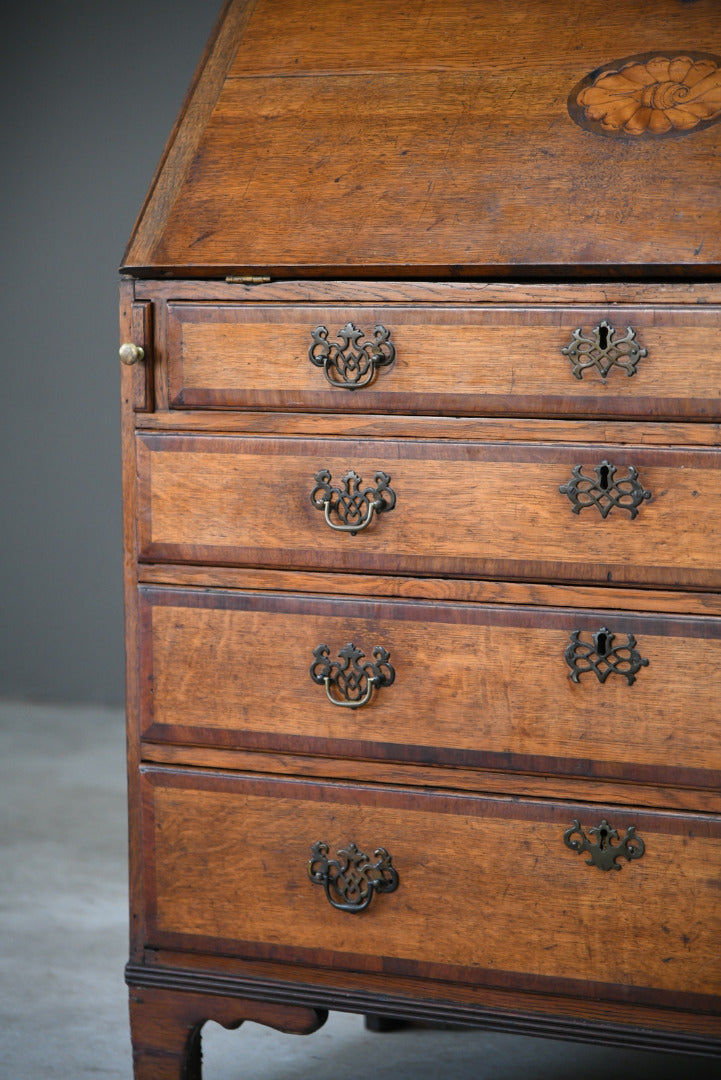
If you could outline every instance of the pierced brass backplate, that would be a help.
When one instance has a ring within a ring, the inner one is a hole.
[[[618,831],[611,827],[605,819],[596,827],[591,827],[588,831],[595,838],[595,842],[589,841],[578,819],[574,819],[572,826],[565,831],[563,839],[566,846],[580,854],[587,851],[590,857],[586,861],[587,865],[594,865],[603,870],[621,870],[621,866],[615,861],[621,857],[629,861],[641,858],[645,851],[645,842],[636,833],[635,826],[629,826],[623,839],[619,841]]]
[[[591,635],[592,643],[581,640],[582,630],[574,630],[570,636],[570,642],[565,651],[564,657],[571,670],[570,679],[578,684],[581,674],[594,672],[600,683],[604,683],[610,674],[617,674],[626,678],[628,685],[634,684],[637,671],[649,664],[648,659],[642,657],[636,648],[636,638],[631,634],[627,634],[625,642],[615,644],[616,636],[605,626]]]
[[[308,354],[310,362],[315,366],[323,368],[327,380],[332,386],[352,391],[368,387],[373,381],[378,370],[392,364],[395,358],[395,348],[390,340],[391,332],[381,324],[374,326],[373,340],[363,343],[364,333],[350,321],[337,333],[340,343],[328,341],[328,327],[321,325],[311,331],[312,342]]]
[[[361,489],[362,478],[351,469],[341,479],[342,486],[331,486],[332,477],[328,470],[321,470],[315,476],[316,485],[310,493],[311,503],[319,510],[323,510],[326,522],[335,531],[347,532],[353,535],[367,528],[371,523],[375,514],[387,513],[395,507],[396,495],[389,485],[391,477],[382,471],[374,475],[375,485]]]
[[[314,661],[310,669],[311,678],[315,683],[325,686],[327,697],[332,704],[353,709],[359,708],[370,702],[373,692],[381,687],[392,685],[395,679],[395,671],[390,661],[390,653],[380,645],[373,649],[374,660],[362,664],[365,654],[351,642],[338,651],[339,660],[331,661],[329,657],[330,647],[326,644],[321,644],[313,651]]]
[[[576,379],[583,380],[585,370],[596,369],[604,385],[609,374],[614,367],[620,368],[630,377],[635,374],[640,359],[647,356],[647,350],[638,344],[634,330],[628,325],[625,335],[621,335],[613,326],[604,320],[586,335],[579,327],[573,331],[572,339],[567,346],[561,347],[561,353],[569,358],[572,365],[572,373]]]
[[[392,858],[382,846],[374,851],[376,862],[371,864],[370,859],[352,843],[337,852],[338,860],[328,859],[329,846],[320,840],[312,845],[308,874],[312,882],[323,886],[329,903],[338,910],[354,913],[358,913],[367,909],[375,893],[391,893],[397,889],[399,882],[398,873],[392,865]]]
[[[559,487],[559,493],[566,494],[573,505],[573,513],[578,514],[584,509],[595,506],[604,520],[614,508],[627,511],[632,519],[637,516],[639,505],[651,498],[653,494],[644,488],[638,479],[638,472],[634,466],[629,466],[626,476],[616,478],[617,467],[607,460],[594,467],[595,479],[583,474],[584,465],[576,465],[573,469],[571,480]]]

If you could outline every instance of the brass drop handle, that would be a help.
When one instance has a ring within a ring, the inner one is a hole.
[[[323,369],[327,380],[331,386],[352,391],[365,388],[372,383],[378,370],[393,363],[396,349],[390,340],[391,332],[381,324],[374,326],[373,340],[363,343],[364,333],[350,321],[337,334],[338,342],[330,342],[328,328],[322,324],[311,331],[311,344],[308,351],[309,360],[315,366]]]
[[[310,669],[310,677],[316,684],[324,685],[328,699],[332,704],[342,707],[357,709],[369,703],[375,690],[392,685],[395,679],[395,671],[390,661],[390,653],[379,645],[373,649],[374,660],[361,663],[366,655],[350,641],[338,653],[338,660],[330,660],[330,646],[321,643],[313,652],[314,661]]]
[[[119,349],[119,357],[122,363],[128,366],[131,366],[143,360],[145,356],[144,348],[132,343],[123,343]]]
[[[637,515],[639,505],[653,497],[651,491],[645,489],[638,479],[638,472],[634,466],[629,466],[625,476],[616,478],[617,467],[607,460],[603,460],[600,464],[594,467],[594,478],[583,473],[584,465],[574,465],[571,479],[565,484],[559,487],[559,492],[567,495],[573,506],[573,513],[578,514],[584,509],[595,506],[604,520],[614,508],[627,511],[633,520]]]
[[[375,893],[391,893],[397,889],[399,882],[398,873],[392,865],[392,858],[384,847],[377,848],[374,853],[375,863],[371,864],[370,859],[352,842],[345,847],[337,851],[338,859],[328,859],[329,847],[325,842],[318,841],[312,845],[308,873],[312,883],[323,886],[328,902],[338,910],[353,913],[359,913],[367,909]]]
[[[616,829],[611,827],[605,819],[601,821],[600,825],[589,828],[588,833],[594,837],[594,841],[590,841],[583,830],[578,819],[574,819],[573,823],[564,833],[563,839],[566,846],[579,854],[586,852],[591,856],[585,861],[588,866],[594,865],[605,871],[613,869],[619,871],[622,867],[615,861],[622,857],[628,861],[640,859],[645,851],[645,844],[641,837],[637,837],[635,826],[629,826],[623,838],[619,841],[619,835]]]
[[[315,476],[315,485],[310,494],[311,502],[316,509],[323,511],[326,522],[332,530],[355,534],[369,527],[375,514],[387,513],[395,507],[396,495],[389,486],[391,477],[382,471],[375,474],[375,485],[361,489],[362,478],[352,470],[342,477],[340,486],[331,486],[332,476],[328,470],[321,470]]]
[[[629,378],[636,373],[639,360],[647,356],[647,350],[638,344],[634,330],[628,325],[624,336],[605,320],[585,335],[580,327],[574,330],[569,344],[561,348],[561,353],[569,359],[572,365],[572,373],[576,379],[583,379],[585,371],[596,368],[604,384],[613,367],[621,368]]]

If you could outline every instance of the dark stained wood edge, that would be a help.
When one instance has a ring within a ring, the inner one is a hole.
[[[378,555],[358,550],[343,556],[343,563],[349,572],[389,574],[445,575],[455,578],[475,577],[491,581],[499,579],[552,585],[560,582],[584,586],[614,584],[620,587],[659,587],[667,590],[675,585],[682,589],[717,592],[721,589],[721,567],[700,570],[666,565],[647,566],[642,577],[637,566],[629,563],[606,563],[601,567],[588,563],[575,563],[552,560],[483,559],[475,557],[438,558],[434,556]],[[280,549],[243,547],[242,551],[227,547],[150,542],[149,508],[146,517],[141,519],[141,562],[169,562],[192,565],[213,563],[219,566],[236,567],[248,566],[271,569],[277,566],[313,572],[328,567],[328,555],[320,549]]]
[[[232,730],[176,724],[163,724],[146,721],[140,736],[151,742],[171,742],[180,746],[204,745],[212,748],[256,750],[334,758],[348,757],[369,762],[381,761],[409,765],[436,765],[441,767],[513,772],[517,773],[611,781],[717,790],[721,784],[721,771],[687,767],[649,765],[587,758],[558,757],[448,748],[428,745],[418,745],[257,732],[239,728]],[[408,783],[414,782],[409,773]]]
[[[533,583],[442,578],[398,577],[316,571],[307,573],[293,571],[143,564],[140,568],[139,584],[226,590],[288,592],[367,598],[395,597],[399,599],[472,603],[599,609],[687,615],[721,616],[721,596],[713,594],[634,589],[605,588],[598,586],[540,585]]]
[[[323,948],[316,949],[263,942],[219,938],[157,930],[151,920],[148,941],[149,946],[179,951],[188,950],[237,957],[241,960],[299,964],[309,968],[322,967],[331,971],[365,971],[369,980],[384,975],[438,982],[452,980],[470,987],[484,986],[494,989],[536,994],[554,993],[570,998],[677,1009],[696,1013],[719,1014],[719,999],[710,995],[625,985],[539,975],[475,966],[449,965],[384,956],[372,958],[376,966],[370,967],[368,954],[352,952],[353,937],[349,935],[349,949],[339,954]]]
[[[604,817],[608,819],[621,814],[625,820],[632,814],[642,830],[667,835],[687,836],[691,829],[694,835],[721,840],[721,820],[717,815],[694,812],[681,812],[650,808],[624,808],[593,802],[555,801],[527,798],[519,800],[497,795],[490,796],[447,790],[428,791],[408,786],[334,782],[312,783],[303,778],[177,768],[142,764],[140,771],[144,790],[142,806],[150,812],[143,829],[151,825],[154,789],[159,787],[220,793],[237,797],[250,793],[256,796],[345,805],[386,808],[401,811],[422,811],[440,815],[488,817],[510,820],[562,824],[569,818]]]
[[[155,305],[148,301],[135,301],[132,306],[131,327],[131,341],[143,348],[145,353],[143,361],[132,367],[135,393],[135,401],[134,408],[136,412],[152,412],[154,408],[154,386],[155,358],[153,323]]]
[[[118,363],[120,369],[123,512],[123,567],[126,652],[126,712],[128,755],[129,845],[130,939],[130,958],[141,956],[143,948],[142,922],[143,918],[142,842],[139,813],[140,795],[138,768],[140,757],[137,735],[140,707],[137,657],[134,652],[138,638],[137,543],[135,519],[137,509],[135,415],[138,388],[135,368]],[[132,340],[134,297],[133,281],[125,280],[120,285],[120,342]]]
[[[653,285],[669,281],[684,283],[703,283],[721,280],[721,263],[711,262],[680,264],[619,262],[615,263],[526,263],[408,264],[401,264],[397,261],[358,264],[350,261],[341,263],[300,262],[296,264],[262,262],[246,263],[162,263],[149,258],[144,262],[134,261],[135,251],[129,251],[120,271],[142,278],[177,278],[205,280],[220,280],[234,276],[269,276],[274,279],[331,281],[346,277],[357,280],[387,280],[469,282],[479,281],[498,282],[516,281],[520,284],[532,284],[536,282],[612,283],[618,280],[648,282]]]
[[[574,606],[514,605],[472,603],[400,598],[375,599],[307,596],[301,593],[275,592],[244,592],[233,590],[161,587],[140,585],[140,598],[149,606],[187,607],[220,610],[239,610],[281,612],[292,614],[318,614],[331,618],[346,618],[348,612],[361,619],[475,625],[494,625],[506,627],[597,630],[599,621],[613,620],[614,630],[625,633],[721,639],[721,619],[711,617],[701,618],[684,614],[661,614],[642,611],[619,611],[612,606],[601,608],[583,608]]]
[[[139,274],[143,268],[152,265],[152,253],[169,217],[200,141],[203,131],[217,100],[234,57],[237,43],[252,14],[257,0],[226,0],[213,28],[210,37],[185,97],[132,233],[122,260],[121,272]]]
[[[653,423],[624,420],[581,420],[569,421],[537,418],[522,420],[511,417],[503,419],[448,417],[406,416],[372,413],[345,416],[334,411],[327,413],[301,413],[206,411],[175,410],[143,416],[139,424],[144,432],[228,434],[267,436],[277,435],[381,439],[420,439],[505,442],[509,439],[522,438],[525,442],[582,443],[605,443],[667,447],[705,446],[718,447],[721,443],[721,423]],[[166,404],[157,408],[168,408],[166,391]]]
[[[154,389],[156,412],[153,416],[144,417],[140,424],[147,419],[151,424],[158,415],[163,415],[169,408],[168,377],[169,361],[169,347],[168,304],[154,302],[155,311],[154,326],[155,335],[154,348],[156,362],[154,366]]]
[[[350,279],[320,281],[280,279],[260,284],[245,284],[240,282],[181,280],[136,281],[137,297],[157,301],[225,301],[343,303],[435,303],[490,304],[505,303],[522,305],[551,303],[560,304],[675,304],[694,305],[721,304],[721,284],[706,281],[693,284],[666,282],[641,284],[620,279],[616,282],[560,283],[539,282],[535,283],[473,281],[455,282],[386,280],[378,282]]]
[[[503,417],[528,418],[556,417],[570,419],[608,419],[614,421],[627,417],[631,419],[645,417],[661,422],[682,419],[717,420],[720,411],[718,401],[711,398],[602,396],[570,397],[561,394],[516,395],[483,393],[395,393],[379,389],[372,393],[360,391],[342,403],[345,413],[373,413],[381,411],[399,414]],[[341,404],[336,394],[321,389],[302,391],[289,390],[209,389],[181,388],[181,372],[174,366],[170,386],[170,406],[174,409],[186,408],[217,409],[259,409],[310,412],[325,410],[333,413]]]
[[[619,446],[607,441],[595,443],[577,442],[563,446],[510,439],[502,441],[457,441],[453,443],[428,437],[411,441],[390,438],[360,439],[352,436],[310,440],[246,435],[154,433],[140,431],[138,435],[139,443],[150,453],[244,453],[283,457],[292,456],[315,458],[319,455],[336,456],[341,453],[352,457],[376,459],[386,451],[389,460],[433,460],[434,453],[443,461],[520,463],[592,464],[604,457],[613,457],[615,465],[626,466],[642,461],[648,467],[694,468],[714,468],[718,458],[717,451],[707,448],[664,447],[624,444]]]
[[[653,987],[631,986],[458,965],[432,963],[388,957],[373,957],[350,950],[339,953],[321,948],[288,947],[267,942],[232,940],[158,930],[153,864],[145,864],[147,895],[147,943],[151,946],[223,954],[249,960],[268,960],[351,971],[366,971],[370,977],[388,974],[407,978],[462,982],[470,986],[483,985],[500,989],[516,989],[538,993],[558,993],[570,997],[673,1008],[716,1015],[721,1011],[721,1003],[716,995],[661,990]],[[350,784],[319,784],[291,778],[214,774],[145,767],[141,770],[143,781],[143,830],[147,852],[154,851],[154,791],[156,787],[215,792],[237,797],[249,793],[258,796],[316,802],[370,806],[407,811],[418,810],[440,814],[458,814],[526,821],[570,824],[575,817],[582,821],[601,816],[611,821],[621,813],[627,823],[631,810],[594,804],[552,803],[528,799],[518,800],[444,792]],[[645,836],[655,833],[721,838],[721,822],[709,815],[668,813],[633,807],[633,822]]]
[[[296,1004],[361,1014],[367,1013],[408,1020],[450,1023],[514,1034],[617,1046],[645,1050],[665,1049],[669,1052],[721,1056],[721,1035],[699,1032],[687,1033],[682,1030],[685,1018],[679,1010],[649,1016],[648,1010],[638,1009],[630,1003],[619,1006],[596,1006],[590,1018],[577,1015],[579,1002],[561,997],[527,996],[522,1009],[516,1002],[506,1010],[493,994],[478,994],[474,1003],[452,999],[448,987],[441,983],[430,987],[424,996],[407,996],[380,983],[377,992],[341,985],[324,985],[312,982],[313,975],[300,972],[296,982],[275,978],[222,974],[208,971],[129,964],[126,969],[126,980],[131,989],[156,988],[180,993],[196,991],[208,995],[241,997],[261,1001]]]
[[[530,774],[432,765],[412,765],[374,761],[372,765],[374,782],[393,785],[412,786],[471,792],[477,794],[594,801],[625,806],[721,814],[721,790],[651,786],[631,783]],[[324,781],[368,782],[370,764],[363,759],[329,758],[254,750],[203,748],[195,746],[144,741],[140,744],[143,763],[171,767],[181,765],[201,769],[320,778]]]
[[[588,324],[608,317],[619,325],[632,320],[639,336],[650,328],[687,326],[718,330],[721,305],[712,303],[669,302],[659,305],[639,297],[636,302],[622,302],[618,299],[590,302],[577,295],[562,302],[539,288],[537,299],[519,303],[512,289],[504,300],[496,299],[494,303],[476,303],[471,295],[462,300],[451,286],[447,289],[451,299],[445,300],[437,296],[430,300],[387,297],[344,302],[336,300],[314,301],[303,298],[284,302],[258,299],[250,286],[248,296],[228,300],[210,296],[202,300],[154,299],[158,303],[166,303],[169,323],[176,333],[187,325],[208,327],[253,325],[259,321],[267,325],[302,324],[307,321],[309,334],[314,321],[341,323],[362,318],[371,324],[393,318],[407,328],[437,326],[447,329],[452,333],[460,327],[523,329],[544,329],[563,337],[577,321]],[[255,286],[261,292],[270,286]]]
[[[150,474],[151,465],[150,458],[150,452],[144,440],[135,438],[135,466],[136,470],[135,485],[136,489],[135,520],[136,533],[134,540],[136,564],[140,559],[142,551],[146,550],[151,543],[152,529],[152,508]]]

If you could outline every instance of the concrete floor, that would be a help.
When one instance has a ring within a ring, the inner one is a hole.
[[[5,1080],[132,1080],[123,973],[126,954],[126,903],[123,721],[119,710],[42,707],[0,703],[0,1079]],[[233,1033],[209,1023],[204,1034],[204,1080],[342,1080],[355,1074],[385,1080],[631,1080],[719,1080],[719,1062],[469,1031],[414,1029],[379,1035],[364,1031],[362,1018],[334,1013],[324,1028],[309,1037],[286,1036],[249,1024]]]

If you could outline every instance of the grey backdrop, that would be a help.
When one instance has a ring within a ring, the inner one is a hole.
[[[2,4],[0,43],[1,106],[0,177],[2,280],[1,364],[0,556],[0,698],[119,703],[123,696],[123,673],[117,331],[117,265],[168,135],[221,5],[221,0],[27,0],[22,4]]]

